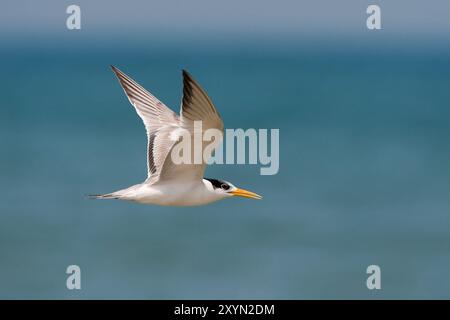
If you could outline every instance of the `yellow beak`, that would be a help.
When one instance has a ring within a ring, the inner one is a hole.
[[[235,196],[237,196],[254,199],[262,199],[262,196],[261,196],[257,194],[243,189],[237,188],[236,190],[229,192]]]

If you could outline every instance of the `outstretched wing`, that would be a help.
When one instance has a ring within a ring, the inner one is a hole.
[[[130,102],[135,108],[137,113],[143,121],[147,132],[148,141],[147,154],[148,180],[154,181],[158,180],[164,162],[168,154],[177,140],[171,133],[180,126],[180,120],[177,115],[154,96],[132,79],[115,67],[111,66],[116,75]]]
[[[181,127],[190,133],[191,141],[191,150],[192,154],[190,164],[175,164],[172,160],[171,155],[167,156],[160,174],[160,179],[194,180],[203,178],[206,163],[203,158],[203,152],[205,147],[212,143],[217,146],[223,136],[223,121],[215,108],[211,100],[206,93],[187,71],[183,70],[183,95],[182,99],[179,123]],[[194,151],[199,148],[193,145],[195,140],[194,133],[194,122],[198,123],[201,122],[202,130],[195,133],[203,135],[196,141],[203,141],[201,147],[201,163],[194,163]],[[209,129],[215,129],[220,131],[220,140],[209,142],[202,139],[204,132]]]

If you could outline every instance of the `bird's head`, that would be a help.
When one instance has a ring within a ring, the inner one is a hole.
[[[207,184],[208,189],[220,198],[225,198],[229,197],[236,196],[254,199],[262,199],[262,196],[247,190],[241,189],[226,181],[214,179],[210,179],[204,178],[208,182]]]

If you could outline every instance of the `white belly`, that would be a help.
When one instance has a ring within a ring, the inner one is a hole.
[[[153,185],[141,184],[136,186],[125,195],[122,199],[145,204],[153,204],[167,206],[195,206],[202,205],[222,199],[208,190],[202,181],[184,183],[171,184],[170,183]]]

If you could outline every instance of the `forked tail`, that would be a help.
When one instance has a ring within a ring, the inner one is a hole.
[[[110,194],[96,195],[88,195],[88,198],[91,199],[120,199],[120,196],[118,194],[112,193],[108,193]]]
[[[139,184],[130,187],[113,192],[105,194],[99,194],[89,195],[87,196],[91,199],[117,199],[128,200],[132,200],[133,198],[132,196],[136,189],[140,188],[141,184]]]

